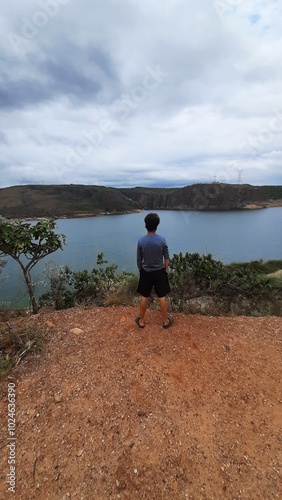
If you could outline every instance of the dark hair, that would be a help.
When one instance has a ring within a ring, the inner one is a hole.
[[[160,218],[159,218],[158,214],[154,213],[148,213],[144,220],[146,229],[151,232],[156,230],[160,222]]]

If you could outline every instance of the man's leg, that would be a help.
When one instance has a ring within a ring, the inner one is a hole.
[[[140,303],[140,318],[139,322],[140,326],[144,326],[145,322],[144,323],[146,310],[147,309],[148,299],[147,297],[142,296]]]
[[[163,320],[163,324],[166,325],[169,323],[168,317],[168,313],[167,302],[165,297],[159,297],[160,306]]]

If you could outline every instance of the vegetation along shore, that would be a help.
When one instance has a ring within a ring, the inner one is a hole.
[[[38,185],[16,186],[0,189],[0,215],[7,218],[26,218],[49,217],[56,218],[85,217],[110,214],[131,213],[142,210],[243,210],[282,206],[282,186],[253,186],[246,184],[237,184],[212,183],[208,184],[197,184],[176,188],[149,188],[145,187],[125,188],[117,188],[88,185]]]

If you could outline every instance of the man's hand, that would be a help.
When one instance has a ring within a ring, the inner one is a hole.
[[[168,272],[169,264],[169,259],[165,259],[165,271]]]

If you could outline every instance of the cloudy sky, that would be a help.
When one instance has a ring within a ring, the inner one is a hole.
[[[1,4],[0,25],[1,40],[0,93],[1,116],[0,121],[0,187],[23,184],[95,184],[121,187],[134,186],[182,186],[196,182],[241,182],[253,184],[282,184],[282,4],[280,0],[83,0],[10,0]]]

